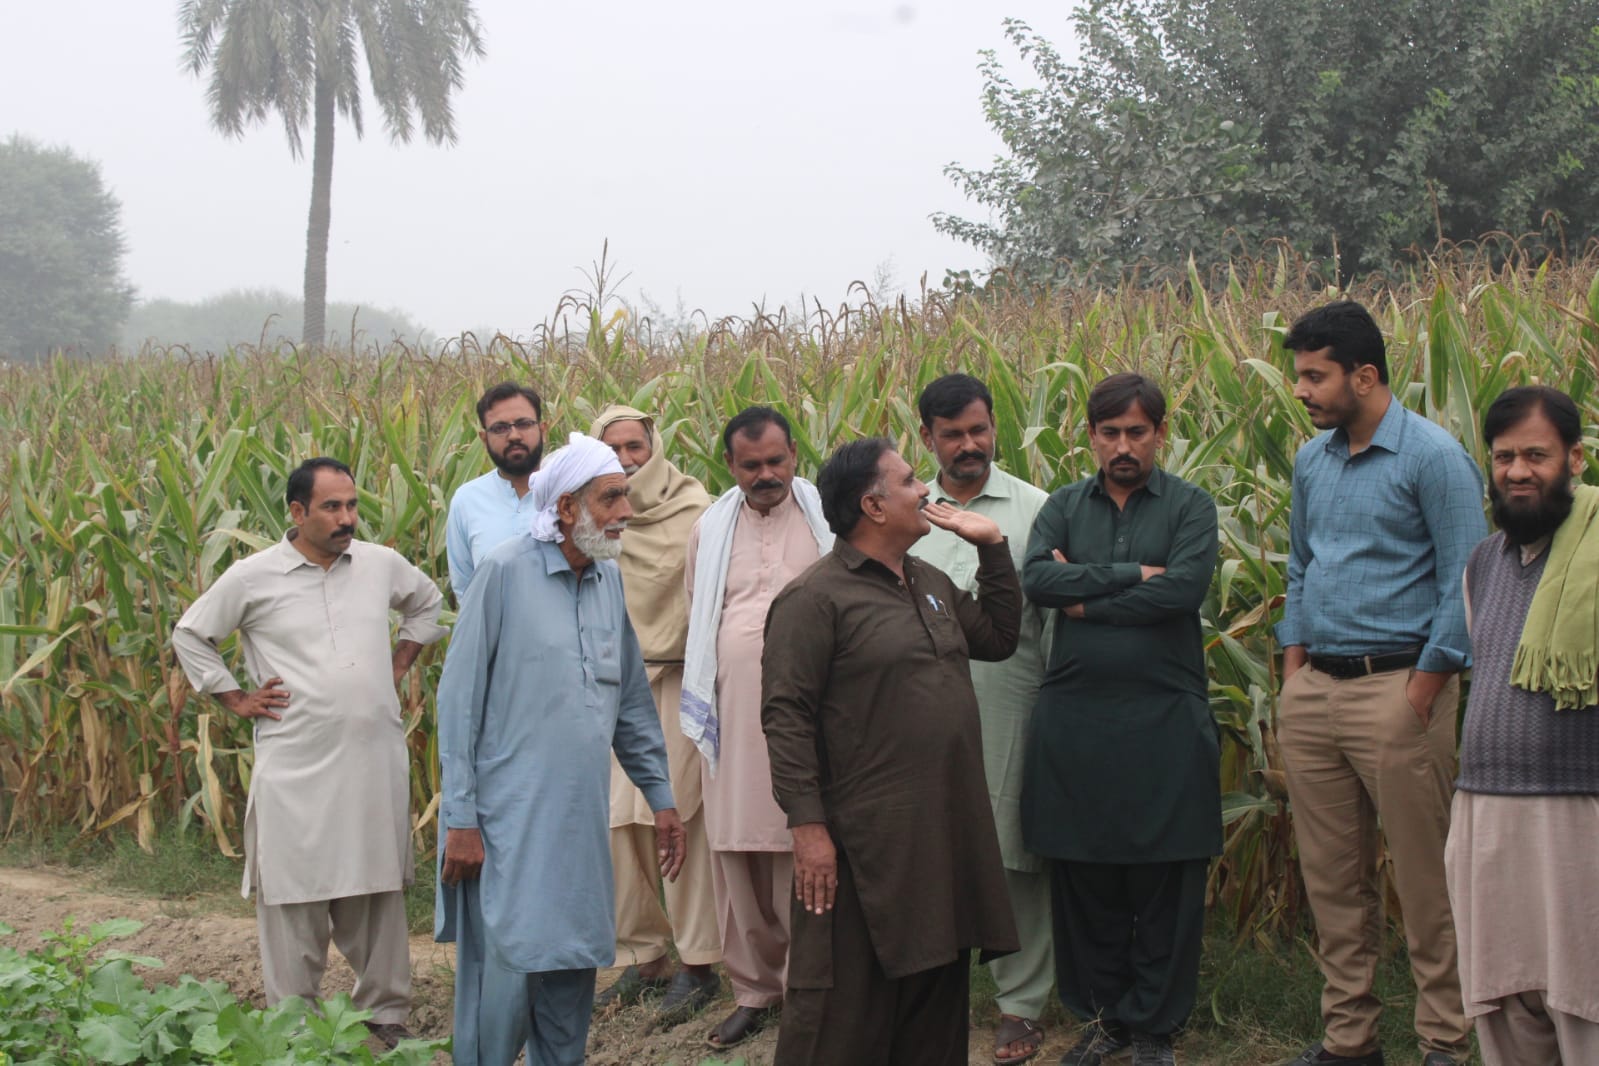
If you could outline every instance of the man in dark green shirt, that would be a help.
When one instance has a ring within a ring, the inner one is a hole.
[[[1203,490],[1157,468],[1156,456],[1166,437],[1165,401],[1157,385],[1137,374],[1116,374],[1095,386],[1088,407],[1091,444],[1101,467],[1096,475],[1053,493],[1034,521],[1022,581],[1030,602],[1061,610],[1034,716],[1022,797],[1023,833],[1029,851],[1050,859],[1058,988],[1064,1007],[1091,1024],[1062,1061],[1067,1066],[1094,1066],[1131,1043],[1136,1066],[1174,1063],[1170,1036],[1186,1020],[1196,997],[1208,860],[1221,852],[1218,734],[1208,706],[1206,669],[1198,610],[1209,588],[1219,549],[1215,502]]]

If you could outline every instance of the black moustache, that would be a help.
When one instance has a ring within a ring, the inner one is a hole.
[[[753,484],[753,488],[757,490],[774,489],[781,488],[783,483],[779,481],[759,481]]]
[[[956,457],[956,462],[962,462],[968,460],[986,460],[987,456],[983,453],[964,453]]]
[[[353,535],[354,527],[340,527],[335,531],[337,535]]]

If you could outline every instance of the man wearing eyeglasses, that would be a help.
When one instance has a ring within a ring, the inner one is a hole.
[[[539,468],[543,450],[542,402],[536,390],[507,380],[488,389],[477,403],[481,439],[495,469],[459,487],[449,505],[446,542],[450,584],[457,602],[464,598],[477,563],[501,543],[526,530],[533,514],[527,499],[530,475]]]

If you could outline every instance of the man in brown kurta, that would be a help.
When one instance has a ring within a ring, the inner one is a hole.
[[[688,612],[683,590],[684,553],[691,528],[712,500],[698,480],[679,471],[667,458],[663,440],[651,417],[631,407],[614,405],[601,412],[589,433],[614,449],[628,478],[629,501],[634,512],[622,537],[621,567],[628,615],[637,634],[666,743],[672,789],[686,834],[686,857],[677,881],[662,885],[656,853],[654,813],[642,792],[632,784],[613,754],[610,781],[610,847],[615,881],[616,954],[627,966],[620,978],[596,999],[596,1006],[635,1002],[646,988],[665,988],[661,1011],[682,1017],[696,1012],[716,997],[721,985],[712,968],[721,956],[701,801],[698,753],[677,726]],[[683,968],[673,977],[668,949],[674,942]]]
[[[715,659],[701,668],[715,683],[703,711],[715,714],[715,728],[701,731],[705,821],[711,850],[711,869],[725,965],[734,992],[735,1008],[708,1037],[713,1047],[737,1045],[768,1023],[783,997],[789,937],[789,894],[793,878],[792,845],[785,817],[773,798],[766,746],[760,723],[760,667],[766,611],[781,589],[832,545],[813,485],[794,474],[795,451],[785,419],[771,408],[755,407],[738,414],[724,430],[725,458],[737,482],[696,523],[689,541],[686,580],[693,608],[690,644]]]
[[[991,518],[944,504],[926,504],[928,490],[888,440],[871,438],[840,446],[817,479],[825,515],[837,538],[833,552],[784,589],[769,612],[763,661],[762,711],[775,793],[794,833],[795,875],[788,987],[775,1065],[963,1066],[967,1062],[969,950],[1001,955],[1018,947],[985,780],[978,706],[969,675],[968,659],[999,661],[1014,653],[1021,625],[1022,595],[1007,545]],[[978,546],[977,595],[961,590],[943,572],[906,554],[932,522]]]

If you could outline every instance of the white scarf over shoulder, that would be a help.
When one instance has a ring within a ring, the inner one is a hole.
[[[720,752],[719,717],[716,704],[717,640],[734,529],[744,499],[742,491],[736,487],[723,493],[701,517],[692,602],[685,653],[685,663],[680,708],[680,728],[704,756],[710,775],[715,776]],[[834,538],[822,515],[820,496],[812,483],[796,476],[790,488],[823,556],[831,550]]]

